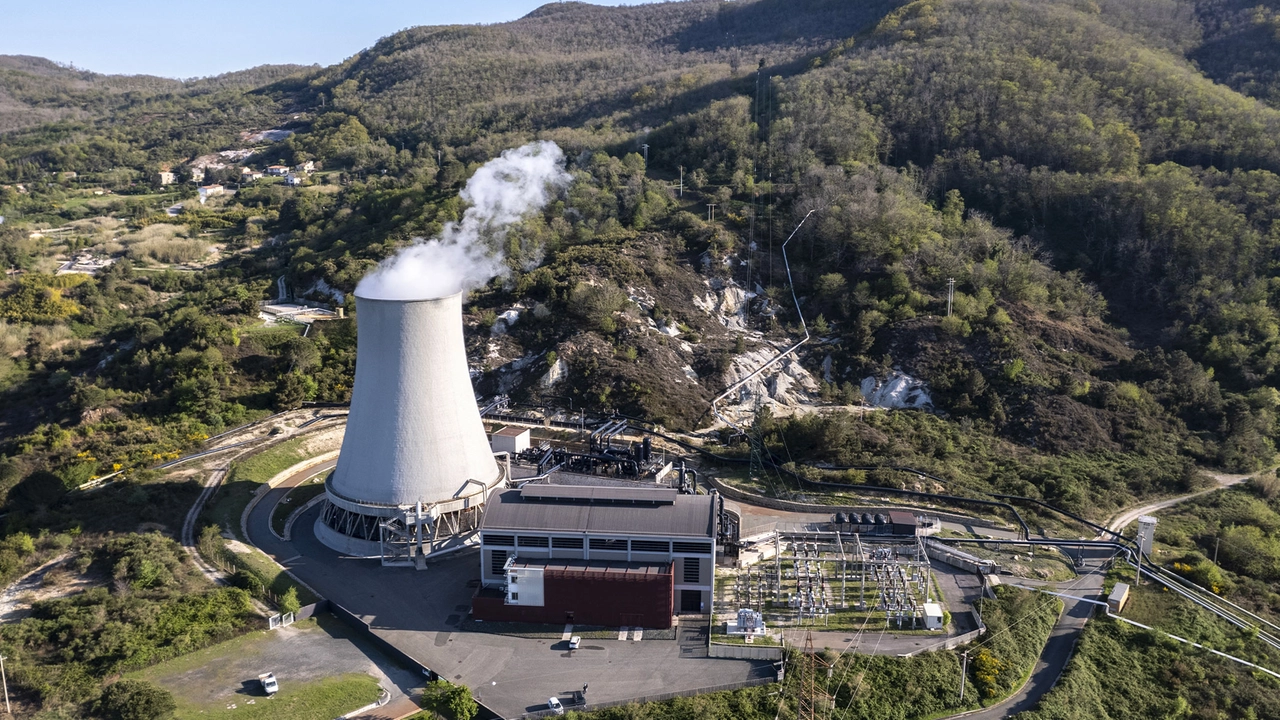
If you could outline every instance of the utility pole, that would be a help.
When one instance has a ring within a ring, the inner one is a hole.
[[[7,678],[5,674],[3,661],[7,658],[0,654],[0,680],[3,684],[3,688],[6,708],[6,714],[12,715],[7,687]]]
[[[1218,536],[1215,541],[1215,549],[1213,561],[1215,565],[1218,563],[1218,552],[1221,538]]]
[[[962,654],[963,661],[962,668],[962,672],[960,682],[960,702],[963,703],[965,690],[965,684],[967,673],[968,651],[964,651]]]
[[[948,278],[948,285],[947,310],[947,317],[951,317],[952,313],[955,284],[954,278]]]
[[[708,203],[708,222],[714,222],[714,209],[717,205],[713,203]]]
[[[641,148],[643,152],[644,161],[647,169],[648,161],[648,150],[650,146],[647,144],[642,144]]]
[[[683,197],[683,167],[682,165],[678,167],[680,172],[679,189],[679,197]]]

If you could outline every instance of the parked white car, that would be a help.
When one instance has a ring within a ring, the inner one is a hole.
[[[550,697],[547,704],[550,710],[557,716],[565,714],[565,709],[557,697]]]

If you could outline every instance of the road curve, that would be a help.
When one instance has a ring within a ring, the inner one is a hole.
[[[1256,474],[1244,474],[1240,475],[1216,473],[1209,473],[1217,481],[1214,486],[1207,489],[1178,496],[1124,511],[1108,523],[1108,529],[1119,534],[1126,527],[1140,516],[1152,514],[1159,510],[1164,509],[1212,492],[1241,483],[1253,477]]]

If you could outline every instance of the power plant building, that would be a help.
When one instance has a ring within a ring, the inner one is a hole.
[[[473,600],[473,616],[479,620],[582,624],[658,628],[670,627],[673,614],[711,612],[717,529],[716,496],[679,494],[675,489],[630,488],[528,484],[521,488],[497,491],[490,496],[481,526],[481,589]]]
[[[473,394],[463,338],[461,293],[441,299],[387,300],[357,296],[358,320],[357,362],[349,416],[336,470],[326,479],[326,501],[314,528],[317,538],[334,550],[355,557],[379,557],[385,565],[416,565],[421,567],[426,556],[457,547],[459,538],[478,528],[481,509],[493,490],[504,485],[510,469],[495,460]]]

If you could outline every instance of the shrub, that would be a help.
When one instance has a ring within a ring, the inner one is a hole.
[[[176,702],[169,692],[149,682],[139,680],[123,679],[107,686],[97,704],[97,712],[109,720],[160,720],[171,716],[176,709]]]

